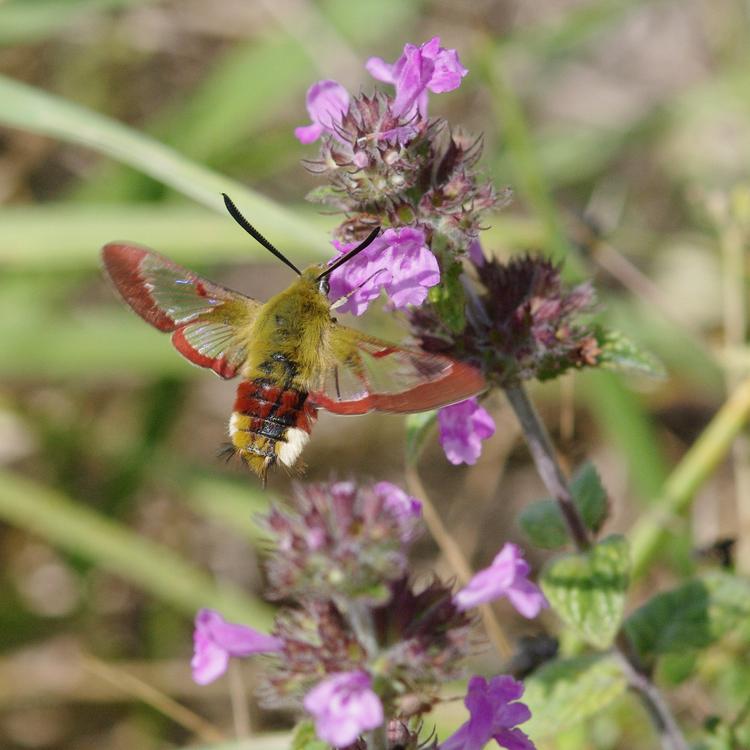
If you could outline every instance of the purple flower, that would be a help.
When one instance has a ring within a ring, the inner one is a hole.
[[[476,676],[469,681],[465,704],[470,713],[470,719],[439,746],[439,750],[482,750],[491,739],[495,739],[498,745],[509,750],[535,750],[535,746],[524,732],[515,726],[530,719],[531,713],[526,705],[516,701],[523,695],[524,685],[509,676],[498,676],[491,679],[489,683],[482,677]]]
[[[440,272],[437,260],[426,245],[423,231],[417,227],[388,228],[366,249],[331,274],[329,298],[335,300],[346,299],[337,309],[360,316],[383,289],[389,297],[391,306],[399,310],[409,305],[421,305],[426,298],[428,289],[440,282]],[[353,248],[354,244],[334,243],[340,255]]]
[[[253,654],[280,651],[283,644],[280,639],[262,633],[246,626],[226,622],[217,611],[202,608],[196,616],[194,635],[194,655],[191,662],[194,682],[204,685],[214,681],[226,671],[230,656],[245,657]]]
[[[481,441],[492,436],[495,431],[495,424],[490,414],[478,404],[476,398],[469,399],[440,409],[438,413],[439,431],[440,442],[449,461],[455,465],[465,463],[474,465],[481,454]]]
[[[319,738],[337,748],[351,745],[361,733],[376,728],[383,723],[383,708],[379,698],[372,689],[372,680],[366,672],[359,670],[334,674],[320,683],[304,697],[304,707],[314,717],[316,733]]]
[[[422,514],[422,504],[418,499],[409,495],[399,487],[389,482],[381,481],[374,486],[375,493],[383,498],[384,508],[394,516],[400,528],[402,541],[406,543],[412,541],[417,533]]]
[[[468,249],[468,254],[470,259],[475,266],[480,267],[484,265],[486,261],[480,240],[478,238],[474,238],[470,243]]]
[[[505,595],[520,614],[528,618],[536,617],[541,609],[548,606],[548,602],[538,587],[527,578],[531,568],[524,559],[519,546],[507,542],[497,555],[490,566],[476,573],[467,585],[456,594],[454,600],[458,608],[463,611]]]
[[[391,65],[377,57],[370,58],[366,64],[366,68],[375,79],[395,85],[396,95],[391,110],[396,115],[414,114],[415,109],[423,119],[427,114],[428,90],[434,93],[442,93],[456,89],[468,71],[461,65],[456,50],[440,48],[440,38],[436,37],[418,47],[411,44],[406,44],[402,55]]]
[[[349,95],[343,86],[332,80],[321,80],[312,85],[309,89],[306,96],[306,105],[312,123],[307,126],[302,126],[295,129],[294,134],[302,144],[312,143],[319,138],[324,131],[335,134],[335,129],[340,123],[349,106]]]

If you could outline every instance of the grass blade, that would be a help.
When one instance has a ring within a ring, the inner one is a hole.
[[[264,232],[274,237],[274,242],[284,247],[309,241],[312,232],[310,226],[296,215],[273,201],[228,178],[189,160],[170,148],[112,119],[20,82],[0,76],[0,125],[26,130],[88,147],[133,167],[216,211],[225,212],[221,192],[230,194],[243,212],[251,217],[262,216]]]
[[[221,611],[227,618],[266,630],[272,620],[270,607],[232,586],[214,582],[211,577],[170,550],[145,538],[77,503],[54,490],[6,471],[0,471],[0,518],[44,539],[53,545],[87,558],[100,567],[121,577],[157,598],[191,616],[201,607],[210,607]]]

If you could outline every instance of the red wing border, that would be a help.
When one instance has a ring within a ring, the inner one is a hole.
[[[182,267],[148,248],[126,243],[108,243],[102,250],[104,268],[120,295],[137,314],[160,331],[172,333],[172,341],[177,351],[194,364],[211,369],[222,378],[234,377],[247,357],[245,344],[238,335],[239,329],[250,323],[261,304],[241,294],[209,281]]]
[[[408,413],[424,411],[462,401],[486,389],[486,380],[476,368],[443,355],[428,353],[416,348],[396,346],[343,327],[337,327],[333,347],[337,362],[326,374],[321,386],[309,395],[315,404],[333,413],[350,415],[363,414],[374,410],[395,413]]]

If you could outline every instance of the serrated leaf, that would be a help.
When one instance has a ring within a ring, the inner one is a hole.
[[[557,502],[551,499],[545,499],[531,503],[522,510],[518,517],[519,526],[524,533],[535,546],[544,549],[556,549],[564,546],[569,540],[567,529]]]
[[[318,739],[315,733],[314,725],[312,721],[302,721],[295,728],[291,743],[290,750],[328,750],[330,745]]]
[[[408,415],[406,419],[406,460],[408,464],[414,464],[418,459],[425,442],[436,422],[438,410],[430,410],[430,411],[412,414]]]
[[[521,727],[536,741],[556,735],[591,716],[597,715],[627,689],[627,681],[616,659],[609,655],[592,655],[550,662],[525,680],[525,691],[522,701],[528,705],[533,717]]]
[[[664,367],[660,360],[650,353],[640,348],[636,343],[620,332],[616,331],[599,329],[596,334],[600,349],[598,364],[611,369],[643,375],[662,380],[666,375]]]
[[[591,461],[586,461],[576,472],[571,480],[570,487],[574,502],[580,511],[587,528],[595,533],[599,531],[608,514],[609,507],[607,493],[596,468]]]
[[[535,546],[545,549],[556,549],[564,546],[569,540],[567,528],[557,502],[549,498],[532,503],[525,507],[518,516],[518,522],[521,529]],[[586,462],[577,470],[570,483],[570,487],[574,502],[578,508],[587,528],[595,533],[599,531],[606,518],[608,511],[608,499],[597,470],[591,462]]]
[[[625,623],[625,629],[644,662],[651,663],[660,655],[704,648],[750,617],[750,581],[728,573],[716,571],[707,574],[700,579],[690,581],[672,590],[656,595],[628,618]]]
[[[590,644],[600,649],[609,648],[621,622],[629,579],[629,548],[624,536],[614,535],[595,545],[587,552],[566,554],[555,559],[548,564],[541,578],[542,589],[551,605],[562,619]]]

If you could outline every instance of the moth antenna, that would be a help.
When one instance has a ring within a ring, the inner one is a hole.
[[[318,276],[316,280],[320,280],[364,250],[375,240],[380,232],[380,227],[376,227],[366,239],[348,253],[334,262],[333,264],[329,266]]]
[[[301,271],[289,260],[271,243],[257,230],[248,222],[227,194],[222,193],[225,205],[229,213],[236,222],[259,243],[299,275],[301,275]]]

